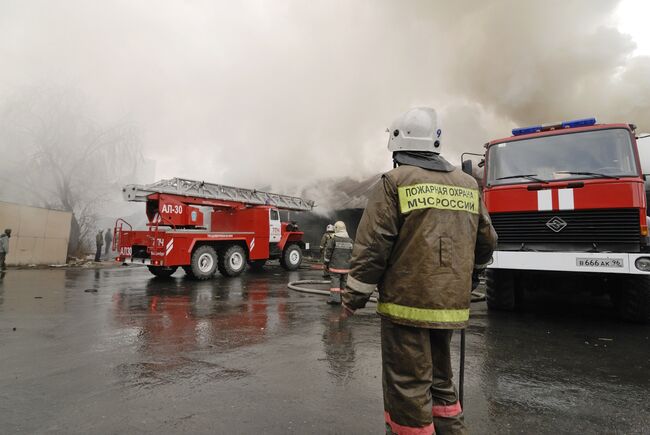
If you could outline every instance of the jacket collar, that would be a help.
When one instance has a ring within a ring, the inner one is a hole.
[[[393,153],[393,160],[399,165],[406,165],[419,167],[424,169],[442,172],[451,172],[455,170],[455,166],[447,161],[437,153],[425,152],[415,152],[402,151]]]

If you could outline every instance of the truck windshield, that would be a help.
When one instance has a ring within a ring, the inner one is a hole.
[[[613,178],[638,175],[629,131],[619,128],[546,136],[500,143],[491,146],[489,150],[488,169],[488,185],[541,182],[581,178]]]

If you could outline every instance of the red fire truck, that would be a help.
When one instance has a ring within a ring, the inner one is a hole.
[[[647,201],[644,186],[645,176],[641,166],[633,124],[597,124],[593,117],[549,125],[540,125],[514,129],[511,137],[491,141],[485,145],[484,168],[482,180],[484,199],[499,237],[497,250],[487,272],[487,304],[490,309],[512,310],[519,304],[523,290],[553,289],[571,291],[581,287],[609,293],[622,318],[644,322],[650,321],[650,239],[648,235]],[[465,172],[472,172],[471,161],[463,161]]]
[[[302,249],[308,248],[303,241],[303,234],[294,223],[280,221],[280,210],[293,211],[311,211],[314,203],[301,198],[178,178],[174,178],[147,185],[129,185],[122,189],[125,201],[146,202],[147,230],[133,230],[132,226],[122,219],[116,220],[113,247],[118,252],[117,261],[143,264],[147,265],[151,273],[160,277],[170,277],[180,265],[190,277],[202,280],[211,278],[218,271],[227,276],[237,276],[245,270],[247,263],[253,268],[261,269],[268,259],[279,259],[282,266],[288,270],[296,270],[302,262]]]

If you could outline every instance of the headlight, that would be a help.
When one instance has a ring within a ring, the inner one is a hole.
[[[650,272],[650,257],[640,257],[635,261],[635,265],[637,269],[642,271],[649,272]]]

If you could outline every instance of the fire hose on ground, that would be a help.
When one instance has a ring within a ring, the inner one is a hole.
[[[315,294],[320,295],[329,296],[330,292],[329,290],[324,290],[316,289],[308,287],[304,287],[304,285],[326,285],[332,282],[328,280],[298,280],[288,283],[288,288],[300,292],[310,294]],[[471,301],[472,303],[484,301],[486,296],[482,293],[476,291],[472,291],[471,295],[472,295]],[[377,299],[374,295],[369,300],[370,302],[377,303]]]
[[[329,296],[330,292],[329,290],[321,290],[303,286],[308,285],[324,285],[332,283],[328,280],[296,280],[298,281],[289,282],[287,287],[292,290],[303,293]],[[466,344],[465,329],[461,329],[460,338],[460,356],[459,379],[458,378],[459,390],[458,392],[460,405],[463,406],[464,380],[465,358],[465,348]],[[471,301],[472,303],[484,301],[486,297],[483,293],[473,290],[471,293]],[[371,296],[369,300],[371,302],[377,303],[377,299],[375,296]]]

